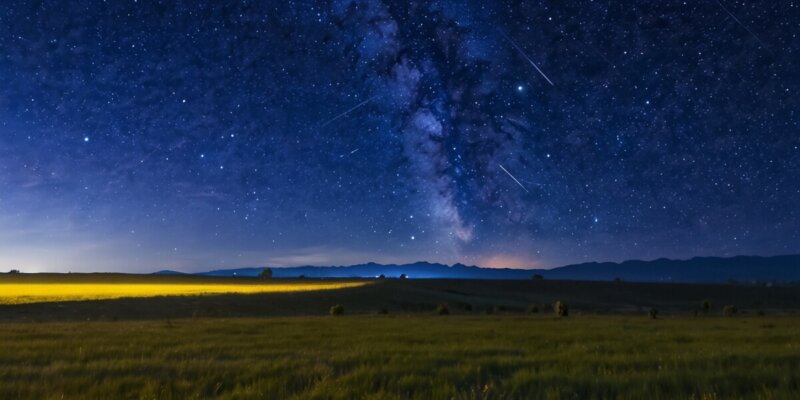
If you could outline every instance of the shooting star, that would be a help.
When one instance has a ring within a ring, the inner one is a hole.
[[[613,68],[615,69],[616,65],[612,62],[601,52],[596,48],[589,43],[584,43],[590,48],[598,55],[609,65]]]
[[[351,155],[359,151],[359,148],[357,148],[351,151],[347,154],[343,154],[339,156],[341,158]]]
[[[500,30],[501,33],[512,46],[529,62],[548,83],[552,86],[555,84],[550,80],[530,57],[524,52],[520,46],[518,46],[516,42],[502,30]]]
[[[497,165],[510,177],[524,190],[528,193],[529,193],[528,189],[523,186],[520,181],[516,179],[513,175],[500,164]]]
[[[343,117],[357,109],[364,106],[378,97],[380,97],[377,95],[363,101],[360,103],[341,113],[330,119],[321,125],[322,128],[333,122]]]
[[[762,41],[760,39],[757,35],[744,24],[730,11],[718,0],[716,1],[719,5],[732,19],[749,33],[755,40],[759,42],[764,49],[771,53],[767,45]]]

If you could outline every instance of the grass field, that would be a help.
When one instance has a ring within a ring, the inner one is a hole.
[[[351,288],[361,286],[368,282],[326,281],[290,281],[247,279],[235,279],[180,277],[134,276],[107,274],[105,275],[78,275],[74,277],[61,275],[61,279],[48,279],[48,275],[5,276],[0,279],[0,304],[21,304],[45,302],[62,302],[144,297],[171,296],[189,296],[208,295],[301,292]]]
[[[554,281],[368,280],[276,280],[267,282],[253,279],[99,274],[0,275],[0,341],[0,399],[575,399],[800,399],[800,299],[796,287],[652,284]],[[570,304],[570,317],[559,318],[544,309],[556,299]],[[725,304],[735,304],[740,312],[730,319],[720,316]],[[326,315],[333,304],[344,305],[344,317]],[[451,316],[433,315],[439,303],[448,303]],[[659,319],[649,319],[647,310],[660,309]],[[526,313],[529,305],[540,305],[540,313]],[[697,314],[698,307],[707,300],[710,310]]]
[[[205,398],[322,399],[594,399],[609,398],[642,399],[688,398],[701,399],[800,399],[800,320],[793,318],[675,318],[652,320],[642,317],[603,316],[556,318],[552,316],[388,316],[305,317],[248,319],[192,319],[168,321],[126,322],[16,323],[0,325],[0,399],[201,399]]]

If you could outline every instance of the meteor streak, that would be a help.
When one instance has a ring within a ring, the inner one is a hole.
[[[762,41],[760,39],[757,35],[744,24],[731,12],[718,0],[716,1],[719,5],[732,19],[749,33],[754,39],[760,43],[763,48],[769,52],[771,52],[766,44]]]
[[[321,125],[322,128],[333,122],[345,116],[355,110],[367,104],[378,97],[377,95],[363,101],[360,103],[341,113],[330,119]]]
[[[528,189],[523,186],[520,181],[516,179],[513,175],[500,164],[497,165],[522,188],[528,193],[529,193]]]
[[[347,154],[342,154],[338,157],[342,158],[346,156],[352,155],[353,154],[359,151],[359,148],[357,148],[351,151]]]
[[[547,82],[552,86],[554,86],[554,84],[542,71],[534,62],[511,37],[508,36],[504,31],[500,30],[501,33],[520,54],[530,63]]]

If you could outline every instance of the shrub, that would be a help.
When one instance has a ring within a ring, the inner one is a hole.
[[[341,305],[335,305],[330,308],[329,314],[333,316],[340,316],[344,314],[344,307]]]
[[[271,268],[265,268],[259,273],[258,277],[262,279],[271,279],[273,275],[273,270],[272,272]]]
[[[711,306],[709,301],[708,300],[704,300],[701,305],[701,309],[704,313],[708,313],[708,310],[709,312]]]
[[[538,305],[532,305],[528,307],[528,312],[531,313],[539,313],[540,310]]]
[[[558,316],[561,317],[567,317],[568,315],[568,308],[567,304],[560,301],[556,301],[553,305],[553,309]]]
[[[402,279],[407,279],[407,275],[405,274],[400,274],[399,278]]]
[[[388,310],[385,308],[379,308],[377,312],[377,314],[388,314]]]
[[[496,310],[494,306],[488,306],[485,310],[485,314],[489,315],[494,314]]]
[[[657,319],[659,311],[657,309],[653,308],[652,307],[649,311],[649,315],[651,319]]]
[[[378,279],[385,279],[385,275],[384,274],[380,274],[378,277]]]
[[[723,309],[723,315],[727,317],[730,317],[736,314],[738,310],[735,306],[731,305],[726,305]]]
[[[540,274],[533,274],[531,278],[533,279],[531,280],[539,281],[544,279],[544,277]]]
[[[450,314],[448,305],[444,303],[440,303],[437,307],[436,309],[436,313],[439,315],[448,315]]]

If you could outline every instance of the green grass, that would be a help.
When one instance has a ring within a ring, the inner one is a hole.
[[[794,286],[650,284],[560,281],[387,280],[357,280],[371,284],[332,290],[191,296],[129,297],[88,301],[52,301],[23,304],[0,304],[0,399],[293,399],[654,399],[681,398],[708,399],[800,399],[800,299]],[[0,286],[97,284],[104,285],[285,285],[338,284],[346,280],[277,280],[266,282],[251,279],[103,274],[21,274],[0,276]],[[570,317],[559,319],[551,313],[523,314],[529,306],[550,304],[558,300],[569,304]],[[741,310],[737,317],[722,318],[722,308],[729,303]],[[327,315],[332,305],[343,304],[345,316],[335,317]],[[712,304],[708,314],[691,317],[706,299]],[[445,302],[451,315],[435,316],[435,309]],[[646,311],[657,307],[661,319],[651,320]],[[374,315],[384,309],[390,315]]]
[[[652,320],[644,316],[572,316],[561,320],[552,316],[493,315],[449,316],[393,315],[383,316],[220,318],[183,319],[167,321],[0,323],[0,399],[104,399],[301,398],[324,399],[598,399],[605,398],[648,399],[679,398],[714,399],[758,398],[769,399],[800,399],[800,319],[795,317],[676,317]]]

